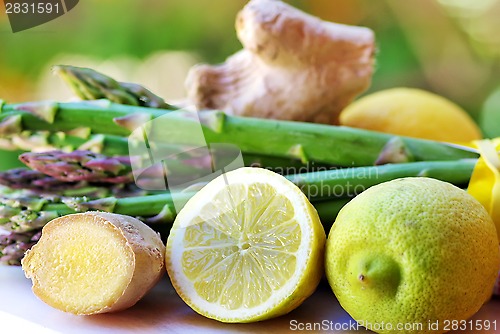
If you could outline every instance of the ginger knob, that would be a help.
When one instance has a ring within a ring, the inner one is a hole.
[[[251,0],[238,14],[236,22],[236,32],[245,49],[229,57],[225,63],[213,66],[202,64],[192,68],[186,81],[189,99],[200,109],[219,109],[233,115],[338,124],[338,116],[341,110],[370,85],[374,60],[374,34],[369,28],[350,26],[323,21],[282,2],[275,0]]]

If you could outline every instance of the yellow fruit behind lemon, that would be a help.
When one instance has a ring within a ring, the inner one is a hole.
[[[377,92],[366,96],[352,103],[343,110],[340,115],[340,124],[342,125],[404,136],[450,142],[466,142],[482,138],[481,131],[474,121],[462,108],[450,101],[440,96],[423,90],[410,88],[394,88]]]
[[[323,273],[324,247],[326,236],[316,211],[300,189],[282,176],[268,170],[257,168],[241,168],[216,178],[198,192],[179,213],[169,235],[166,248],[166,265],[172,284],[182,299],[194,310],[204,316],[225,322],[251,322],[275,317],[289,312],[301,304],[316,288]]]
[[[380,333],[442,333],[445,321],[469,319],[476,312],[491,295],[499,267],[500,259],[497,234],[493,222],[481,204],[464,191],[448,183],[428,178],[405,178],[391,181],[370,188],[355,198],[341,210],[329,234],[326,249],[326,272],[329,283],[343,308],[357,321]],[[429,323],[439,323],[439,332],[429,327]]]

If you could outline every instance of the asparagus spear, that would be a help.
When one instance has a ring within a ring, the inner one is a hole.
[[[25,153],[20,155],[19,159],[28,166],[33,169],[61,181],[72,182],[84,181],[110,183],[129,183],[133,181],[133,177],[131,170],[130,159],[127,157],[110,157],[89,151],[83,151],[78,150],[68,153],[60,151],[52,151],[40,153]]]
[[[4,172],[0,172],[0,184],[13,189],[24,189],[42,192],[47,191],[52,191],[56,192],[65,190],[66,189],[77,189],[86,186],[85,182],[64,182],[44,174],[38,171],[25,168],[16,168]]]
[[[193,141],[192,133],[201,120],[205,139],[208,144],[225,143],[236,145],[244,154],[253,154],[295,159],[342,166],[363,166],[374,165],[382,157],[383,163],[394,162],[386,159],[392,150],[402,153],[397,155],[399,161],[418,161],[453,160],[478,157],[477,153],[443,143],[419,139],[402,137],[352,128],[306,123],[230,116],[218,111],[207,111],[199,112],[198,117],[188,112],[169,112],[167,117],[158,118],[165,115],[165,110],[114,104],[108,101],[87,102],[73,103],[52,103],[49,108],[43,104],[30,103],[26,104],[4,104],[0,116],[0,128],[10,117],[17,116],[21,117],[22,130],[36,131],[47,130],[52,132],[69,130],[83,126],[90,129],[92,133],[121,136],[127,136],[139,126],[147,121],[154,119],[153,128],[149,129],[159,143],[190,145],[199,143]]]
[[[23,130],[21,123],[22,118],[20,115],[6,116],[0,126],[0,149],[12,151],[17,150],[29,151],[34,150],[38,151],[59,150],[69,151],[79,149],[92,151],[109,155],[124,155],[128,154],[128,139],[120,136],[96,134],[91,134],[89,128],[77,128],[66,132],[60,131],[52,132],[44,130],[36,131]]]
[[[4,120],[8,119],[11,124],[10,117],[21,117],[18,122],[22,131],[37,131],[44,130],[54,132],[60,131],[65,132],[81,128],[89,129],[92,134],[111,134],[121,136],[127,136],[130,131],[116,124],[113,120],[132,115],[135,115],[136,119],[141,117],[148,120],[152,117],[157,117],[162,116],[170,111],[161,109],[125,105],[114,103],[108,100],[95,100],[93,101],[88,101],[61,103],[45,101],[16,104],[5,104],[1,105],[0,128],[5,126]]]
[[[54,195],[66,197],[85,196],[93,198],[99,198],[111,196],[120,197],[142,196],[147,194],[147,192],[138,188],[135,184],[131,183],[114,184],[90,183],[86,181],[72,182],[65,182],[44,174],[38,171],[21,168],[16,168],[4,172],[0,172],[0,184],[12,189],[25,190],[35,194],[46,195]]]
[[[463,187],[467,186],[478,159],[462,159],[464,160],[449,161],[419,162],[392,164],[388,164],[380,166],[374,166],[350,168],[324,170],[308,173],[297,174],[286,176],[289,180],[295,184],[312,200],[317,200],[322,198],[343,197],[353,197],[370,187],[374,185],[398,178],[407,177],[431,177]]]
[[[32,231],[21,233],[11,232],[7,234],[1,235],[0,233],[0,264],[9,265],[21,265],[21,260],[24,256],[25,252],[33,246],[39,239],[41,235],[41,229],[37,229]]]
[[[95,100],[104,98],[116,103],[129,105],[150,107],[173,110],[175,107],[167,103],[161,98],[140,85],[132,83],[121,83],[111,78],[92,69],[61,65],[53,67],[53,71],[61,77],[73,90],[79,97],[85,100]]]

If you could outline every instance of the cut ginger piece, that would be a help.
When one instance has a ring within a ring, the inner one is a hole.
[[[186,84],[189,100],[199,109],[219,109],[233,115],[334,124],[338,124],[339,112],[356,97],[368,88],[371,82],[374,60],[374,33],[369,28],[345,25],[328,22],[307,14],[283,2],[274,0],[251,0],[238,15],[236,22],[237,35],[245,48],[230,57],[221,65],[212,66],[203,64],[193,67],[187,77]]]
[[[164,261],[165,247],[158,234],[139,220],[128,216],[99,212],[89,212],[64,216],[53,220],[44,227],[39,242],[27,252],[21,263],[26,276],[32,280],[34,293],[44,302],[57,309],[79,315],[88,315],[122,310],[132,306],[138,301],[155,285],[165,272]]]

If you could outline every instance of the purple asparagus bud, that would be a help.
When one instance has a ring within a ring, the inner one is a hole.
[[[59,180],[67,182],[76,182],[83,181],[109,183],[129,183],[133,181],[130,162],[127,157],[109,157],[89,151],[78,150],[68,153],[60,151],[52,151],[40,153],[29,152],[23,154],[19,157],[21,161],[31,168]]]
[[[65,182],[44,174],[38,171],[25,168],[18,168],[0,172],[0,184],[11,189],[24,190],[42,196],[53,195],[67,197],[78,197],[85,196],[91,198],[101,198],[111,196],[118,198],[137,196],[145,196],[147,192],[139,188],[133,183],[117,183],[113,184],[107,183],[90,183],[85,181],[75,182]]]
[[[32,231],[20,233],[12,232],[5,234],[0,235],[0,264],[9,265],[20,265],[26,251],[32,247],[39,239],[41,235],[41,230],[37,229]]]
[[[0,184],[8,187],[12,189],[25,189],[40,192],[50,192],[50,193],[62,191],[68,189],[74,189],[81,188],[87,184],[84,182],[65,182],[44,174],[36,170],[32,170],[25,168],[16,168],[4,172],[0,172]]]

